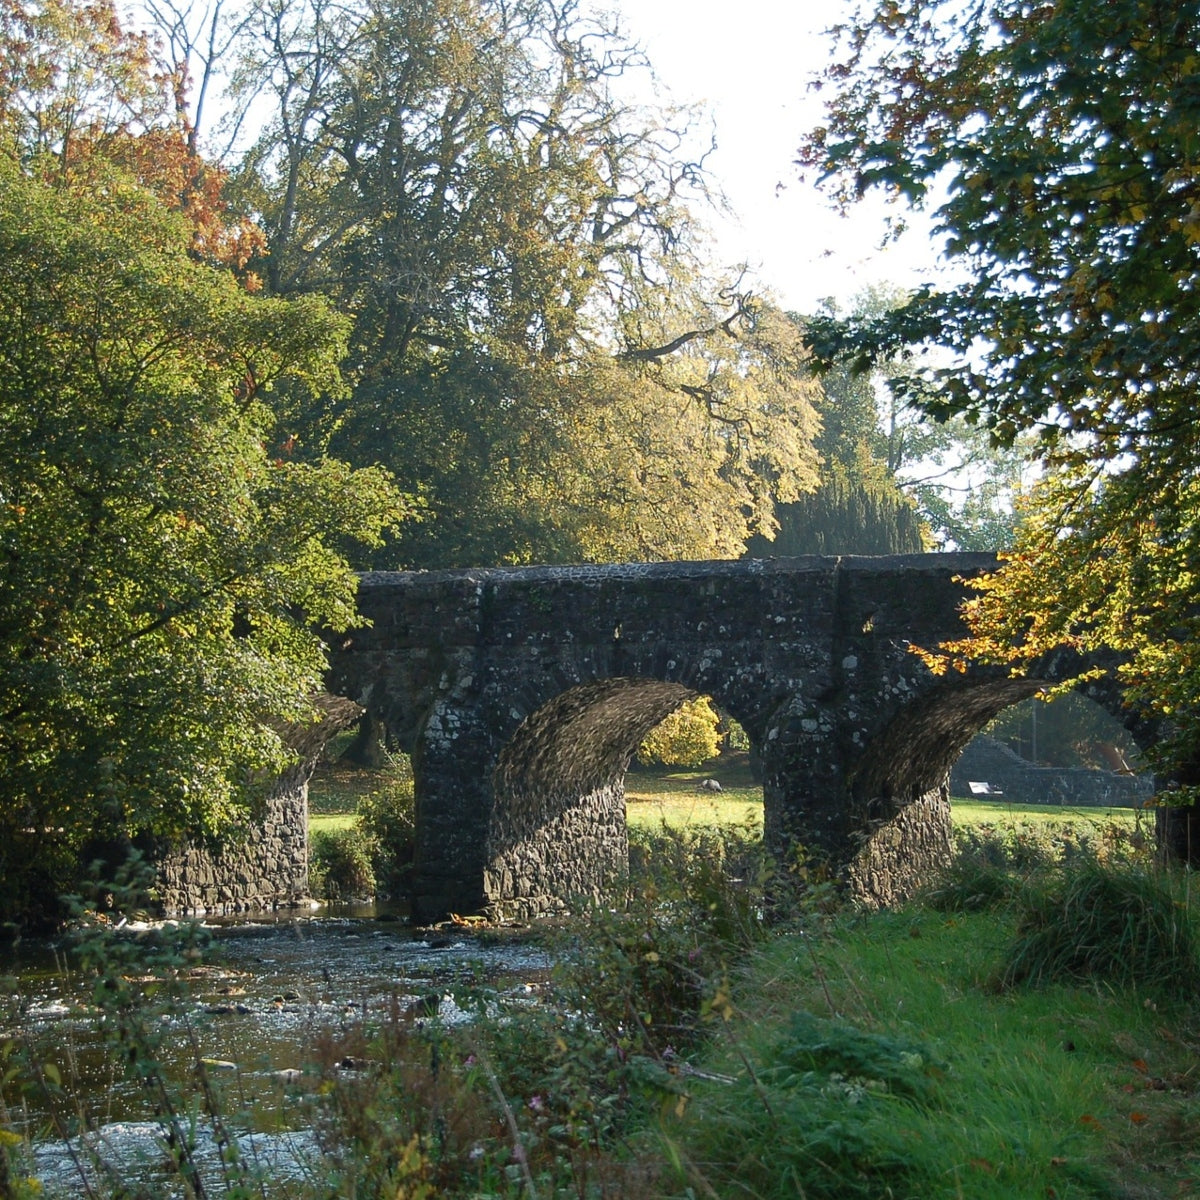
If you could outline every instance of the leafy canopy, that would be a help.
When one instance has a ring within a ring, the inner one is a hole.
[[[808,135],[800,154],[847,202],[876,187],[933,210],[957,283],[923,289],[902,307],[875,320],[820,325],[811,338],[826,359],[847,356],[862,365],[912,345],[935,343],[952,352],[946,365],[923,371],[908,393],[935,418],[961,413],[1007,444],[1028,430],[1054,473],[1037,493],[1013,557],[968,610],[976,637],[960,650],[1025,668],[1054,646],[1110,646],[1122,652],[1134,697],[1175,725],[1174,765],[1185,772],[1200,743],[1200,671],[1195,658],[1200,527],[1196,488],[1200,449],[1194,412],[1200,360],[1200,141],[1200,10],[1134,0],[1097,5],[1080,0],[992,0],[966,7],[943,0],[887,0],[840,29],[840,56],[827,73],[827,124]]]
[[[191,258],[186,223],[116,171],[94,192],[52,185],[0,159],[0,479],[0,751],[5,839],[51,835],[75,845],[92,830],[149,829],[164,833],[222,826],[238,811],[253,771],[277,770],[288,758],[280,723],[308,721],[325,662],[319,628],[343,628],[354,622],[354,578],[337,548],[345,538],[375,542],[402,509],[385,472],[270,458],[264,444],[274,418],[263,402],[276,387],[336,390],[346,326],[321,300],[267,301],[248,295],[230,275]]]
[[[828,124],[810,134],[801,151],[804,164],[819,170],[844,201],[878,187],[933,209],[949,261],[962,268],[963,283],[939,289],[928,286],[895,312],[840,330],[830,321],[816,336],[826,350],[876,354],[891,347],[933,342],[959,355],[949,366],[926,372],[924,406],[937,417],[963,412],[1009,442],[1020,429],[1036,428],[1050,451],[1074,460],[1114,462],[1129,454],[1157,481],[1194,468],[1195,443],[1189,436],[1200,303],[1195,286],[1200,228],[1196,130],[1200,121],[1200,16],[1194,7],[1121,0],[1100,7],[1078,0],[1031,4],[1018,0],[994,0],[967,8],[941,0],[888,1],[841,31],[843,56],[832,68]]]
[[[645,111],[625,98],[627,75],[642,68],[642,57],[609,18],[592,16],[571,0],[359,0],[335,7],[311,0],[255,4],[239,38],[238,100],[265,125],[236,174],[238,200],[257,216],[269,240],[260,271],[275,296],[323,294],[352,319],[348,365],[352,394],[295,408],[294,430],[304,448],[330,447],[353,463],[384,462],[422,498],[426,516],[374,559],[380,567],[736,555],[751,528],[772,528],[771,493],[790,499],[815,483],[813,391],[797,332],[773,307],[707,270],[697,213],[710,199],[686,113]]]

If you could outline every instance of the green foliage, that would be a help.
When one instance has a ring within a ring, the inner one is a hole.
[[[1011,908],[1024,898],[1030,888],[1043,887],[1068,872],[1099,863],[1113,870],[1148,870],[1152,864],[1152,836],[1137,823],[1130,829],[1111,821],[1099,826],[1071,820],[1056,820],[1038,824],[1025,820],[1001,828],[993,824],[957,824],[954,831],[955,849],[953,861],[922,892],[922,903],[940,912],[972,912]]]
[[[376,880],[373,863],[374,845],[356,826],[342,830],[317,831],[312,836],[309,852],[309,886],[314,894],[329,900],[369,900],[376,895]]]
[[[355,385],[349,400],[326,396],[292,406],[299,441],[361,463],[383,462],[420,495],[425,520],[404,525],[374,565],[429,566],[736,556],[750,530],[772,526],[769,475],[786,501],[815,482],[813,395],[798,332],[772,305],[704,269],[696,211],[707,202],[705,174],[689,152],[688,114],[646,111],[622,98],[623,79],[642,59],[611,21],[553,1],[433,0],[416,5],[385,0],[330,6],[293,0],[256,4],[241,31],[240,102],[266,125],[236,177],[240,201],[260,216],[270,245],[262,270],[273,295],[324,295],[353,318],[349,354]]]
[[[688,1130],[689,1141],[702,1151],[694,1170],[722,1195],[733,1185],[763,1196],[799,1195],[823,1198],[932,1194],[920,1190],[925,1164],[914,1140],[914,1122],[901,1111],[909,1105],[934,1103],[940,1100],[936,1080],[943,1070],[930,1046],[904,1037],[864,1031],[843,1020],[823,1019],[798,1011],[772,1041],[753,1080],[738,1080],[728,1096],[703,1097],[696,1126]]]
[[[921,899],[928,907],[941,912],[982,912],[1004,908],[1012,904],[1022,885],[1020,880],[1009,870],[990,862],[980,862],[961,852],[940,875],[938,879],[923,890]]]
[[[721,749],[720,718],[707,697],[702,696],[685,702],[649,732],[638,748],[636,760],[645,765],[696,767],[717,757]]]
[[[318,631],[353,623],[355,580],[338,548],[353,538],[373,543],[401,511],[393,486],[382,470],[353,471],[338,462],[296,463],[265,452],[275,422],[264,402],[274,388],[335,389],[345,327],[320,301],[260,301],[242,291],[231,276],[192,261],[184,226],[145,193],[113,173],[105,187],[89,194],[49,186],[0,165],[0,485],[0,770],[5,798],[2,877],[19,877],[31,855],[67,857],[96,829],[107,838],[138,829],[171,836],[189,830],[216,830],[244,810],[255,774],[278,769],[288,758],[282,726],[310,721],[326,660]]]
[[[1031,890],[1020,912],[1015,940],[1009,949],[999,977],[1005,986],[1071,981],[1094,981],[1174,996],[1192,995],[1200,977],[1200,942],[1190,914],[1168,878],[1126,867],[1114,869],[1095,862],[1084,862],[1044,888]]]
[[[825,176],[844,202],[877,187],[931,209],[959,281],[922,289],[896,310],[861,320],[812,322],[808,334],[821,359],[868,367],[921,344],[937,344],[948,353],[897,385],[902,395],[938,419],[962,416],[1007,446],[1027,434],[1051,473],[1028,513],[1011,559],[971,614],[975,639],[961,653],[1027,668],[1052,648],[1117,650],[1136,705],[1168,718],[1178,735],[1162,766],[1190,785],[1200,744],[1195,575],[1200,555],[1194,353],[1200,322],[1194,280],[1200,265],[1194,138],[1198,112],[1200,16],[1193,5],[1165,7],[1143,0],[1120,0],[1100,10],[1083,0],[1033,7],[1016,0],[991,0],[967,10],[943,0],[905,0],[881,5],[840,29],[840,51],[828,71],[827,122],[807,137],[802,161]],[[1178,839],[1184,846],[1200,824],[1192,805]]]
[[[1193,1005],[1147,1005],[1144,996],[1086,985],[999,992],[989,982],[1014,926],[1010,911],[933,916],[924,909],[836,919],[819,937],[810,929],[773,940],[758,952],[738,991],[738,1014],[685,1082],[690,1099],[683,1114],[663,1112],[666,1152],[678,1169],[679,1188],[706,1195],[752,1194],[761,1198],[906,1196],[948,1200],[961,1196],[1009,1200],[1049,1194],[1098,1200],[1131,1191],[1193,1191],[1198,1162],[1192,1149],[1181,1153],[1177,1125],[1191,1137],[1196,1126],[1166,1082],[1191,1063],[1185,1042],[1195,1034]]]
[[[699,1041],[713,1020],[729,1014],[731,973],[740,956],[768,935],[773,894],[784,884],[763,846],[758,828],[675,828],[656,831],[632,830],[630,883],[622,907],[588,909],[585,938],[576,938],[572,929],[568,964],[557,982],[568,1004],[590,1013],[605,1040],[628,1053],[659,1055],[668,1047],[679,1049]]]
[[[929,372],[939,391],[922,401],[935,414],[967,413],[1009,442],[1019,429],[1033,427],[1071,459],[1112,461],[1131,450],[1155,483],[1177,477],[1189,436],[1176,419],[1189,412],[1192,388],[1187,348],[1198,312],[1185,282],[1197,263],[1191,142],[1196,119],[1196,13],[1189,7],[1166,10],[1141,0],[1109,4],[1101,14],[1083,0],[1034,9],[1011,0],[991,0],[965,14],[941,0],[912,0],[865,13],[860,23],[843,26],[824,126],[807,136],[803,162],[826,174],[844,201],[875,187],[897,191],[918,204],[934,205],[949,256],[968,271],[957,287],[923,290],[888,315],[842,331],[852,346],[869,355],[931,340],[960,353],[962,360]],[[896,86],[917,71],[920,84]]]
[[[933,1095],[933,1075],[944,1070],[927,1045],[864,1031],[842,1022],[820,1018],[804,1011],[794,1014],[777,1051],[778,1065],[772,1068],[769,1080],[783,1088],[821,1088],[835,1078],[871,1091],[904,1098],[914,1102],[928,1101]]]
[[[413,775],[408,757],[385,752],[385,765],[378,770],[354,772],[370,780],[364,792],[358,782],[351,795],[354,800],[354,816],[349,828],[314,830],[310,847],[310,886],[315,894],[333,900],[361,899],[382,896],[392,898],[403,896],[412,860],[415,824]]]
[[[771,541],[759,534],[747,541],[747,557],[796,556],[810,554],[889,554],[920,553],[925,549],[921,520],[915,508],[893,483],[872,483],[847,480],[841,473],[826,475],[817,490],[799,500],[777,506],[778,532]]]
[[[815,443],[827,466],[822,489],[832,484],[880,510],[886,524],[880,529],[878,517],[858,516],[868,532],[867,544],[895,544],[897,550],[857,550],[854,535],[840,521],[834,525],[838,535],[830,544],[832,553],[844,542],[850,552],[918,552],[929,541],[941,548],[969,551],[1001,550],[1012,545],[1016,520],[1013,506],[1023,491],[1029,440],[1023,437],[1012,446],[1000,446],[982,429],[959,417],[931,423],[909,397],[913,381],[920,377],[920,364],[888,349],[868,371],[861,363],[820,361],[821,398],[816,402],[823,427]],[[911,299],[897,288],[871,288],[856,296],[846,316],[830,301],[815,318],[797,319],[811,341],[840,319],[855,325],[886,319]],[[799,506],[797,519],[816,522],[819,538],[825,529],[827,499],[823,505]],[[902,498],[909,508],[908,514],[896,509]]]
[[[397,897],[403,894],[413,855],[415,827],[415,808],[414,785],[411,764],[407,756],[388,754],[380,785],[359,799],[356,811],[356,830],[370,847],[373,875],[379,891],[390,897]]]

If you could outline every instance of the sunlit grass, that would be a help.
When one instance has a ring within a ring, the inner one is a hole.
[[[826,937],[788,936],[770,941],[742,978],[736,1008],[704,1067],[729,1084],[696,1082],[691,1105],[667,1133],[691,1185],[703,1194],[832,1197],[908,1196],[1021,1200],[1031,1197],[1195,1196],[1200,1183],[1192,1051],[1196,1015],[1183,996],[1176,1011],[1135,991],[1100,985],[999,989],[994,980],[1017,925],[1012,911],[952,915],[912,909],[845,918]],[[916,1103],[848,1072],[823,1074],[816,1054],[810,1074],[781,1077],[779,1065],[793,1049],[797,1013],[810,1013],[821,1024],[821,1049],[867,1042],[926,1074],[928,1090]]]
[[[625,779],[627,820],[630,825],[644,828],[734,825],[762,824],[762,789],[753,779],[744,758],[716,760],[697,769],[659,772],[632,770]],[[702,789],[699,784],[705,779],[716,779],[722,790],[714,792]]]
[[[355,813],[352,811],[339,813],[310,813],[308,824],[309,834],[336,832],[350,829],[356,821]]]
[[[1139,821],[1153,827],[1153,813],[1128,807],[1081,807],[1052,804],[1039,805],[1014,803],[1010,801],[952,797],[952,813],[955,823],[961,825],[992,825],[1002,829],[1015,828],[1023,823],[1040,825],[1068,823],[1100,829],[1113,823],[1131,828]]]
[[[762,788],[753,779],[745,756],[721,758],[696,769],[652,771],[633,768],[625,778],[628,823],[643,828],[762,824]],[[1131,830],[1140,820],[1147,829],[1153,825],[1153,814],[1124,807],[1083,807],[1019,804],[1000,799],[989,800],[955,797],[952,801],[953,818],[957,826],[992,826],[1001,831],[1016,830],[1025,825],[1040,826],[1070,824],[1083,831],[1099,831],[1112,824]],[[378,785],[377,773],[336,764],[319,766],[310,784],[310,833],[346,830],[352,825],[358,799]],[[723,789],[718,793],[700,789],[701,780],[716,778]]]

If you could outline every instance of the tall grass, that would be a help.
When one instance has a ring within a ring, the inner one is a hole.
[[[1032,856],[1029,846],[972,844],[959,873],[993,871],[1009,882],[998,902],[867,914],[831,908],[832,894],[765,858],[755,830],[659,830],[634,835],[634,870],[608,903],[583,910],[558,935],[562,958],[542,1003],[513,1003],[480,979],[455,982],[455,998],[475,1019],[454,1027],[439,1022],[436,1003],[369,1013],[314,1035],[296,1112],[313,1130],[319,1152],[306,1179],[277,1179],[249,1169],[238,1151],[238,1118],[222,1111],[216,1088],[168,1079],[154,1067],[153,1038],[167,1035],[154,999],[174,995],[181,952],[144,974],[109,920],[92,919],[95,978],[112,1005],[113,1063],[143,1079],[162,1116],[169,1177],[154,1183],[120,1180],[98,1196],[202,1195],[235,1200],[570,1197],[577,1199],[671,1197],[1027,1200],[1200,1194],[1200,1113],[1194,1051],[1200,1039],[1193,974],[1162,975],[1166,960],[1195,963],[1193,920],[1178,894],[1113,852],[1108,863],[1067,855]],[[995,984],[1022,939],[1050,933],[1089,953],[1085,970],[1068,954],[1062,967]],[[0,1197],[31,1195],[17,1133],[0,1138]],[[203,1176],[188,1163],[199,1125],[227,1140],[226,1170]]]

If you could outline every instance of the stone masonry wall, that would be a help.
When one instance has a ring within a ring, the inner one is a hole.
[[[765,841],[786,860],[800,846],[870,903],[901,901],[948,852],[948,775],[963,746],[1002,708],[1076,672],[1080,664],[1048,657],[1028,679],[1013,680],[999,667],[937,677],[915,651],[961,635],[962,579],[995,566],[990,555],[934,554],[879,558],[812,558],[368,574],[363,577],[358,602],[369,622],[334,645],[328,687],[372,711],[413,757],[417,812],[412,903],[418,921],[487,909],[533,911],[608,886],[625,858],[621,780],[643,732],[687,695],[707,695],[744,726],[763,766]]]
[[[967,797],[971,795],[969,782],[985,782],[1002,791],[1005,799],[1017,803],[1056,804],[1068,806],[1100,807],[1137,806],[1150,799],[1155,786],[1149,777],[1121,775],[1109,771],[1040,767],[1028,762],[1002,743],[990,737],[978,736],[966,748],[951,773],[951,788],[954,795]]]
[[[295,907],[308,901],[308,782],[316,762],[328,739],[357,719],[363,710],[349,699],[322,694],[314,699],[320,718],[309,725],[289,727],[282,735],[299,760],[267,788],[259,813],[244,826],[230,831],[211,845],[193,841],[156,850],[158,900],[165,914],[201,913],[222,914]]]
[[[235,830],[222,841],[208,846],[193,842],[167,850],[158,861],[158,894],[166,915],[193,913],[223,914],[297,906],[308,899],[307,788],[309,769],[290,772],[271,792],[265,801],[261,819],[248,828]]]

